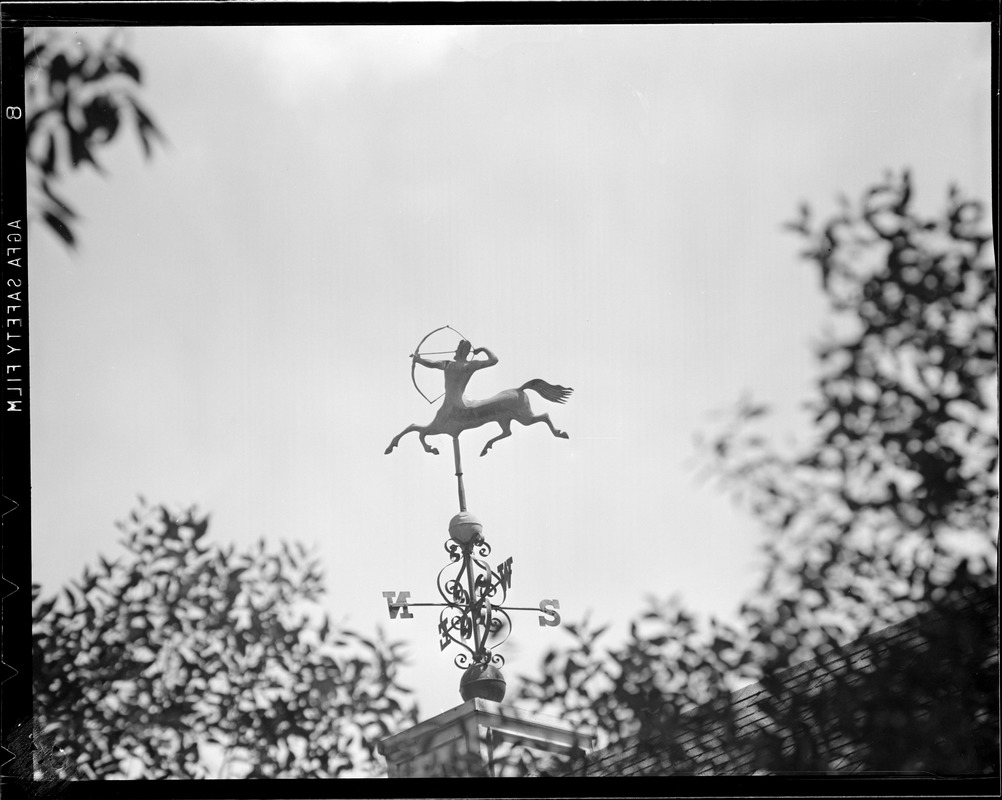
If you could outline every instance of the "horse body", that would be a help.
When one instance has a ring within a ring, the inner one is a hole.
[[[444,403],[430,424],[423,426],[412,424],[395,436],[384,453],[389,454],[397,445],[401,437],[413,431],[419,433],[419,438],[426,452],[437,454],[438,450],[426,442],[425,436],[444,434],[456,437],[463,431],[477,428],[491,422],[497,422],[503,432],[486,443],[480,455],[485,455],[495,442],[511,435],[510,425],[514,420],[526,426],[540,422],[546,423],[555,437],[569,438],[566,433],[555,428],[547,413],[534,415],[526,391],[533,390],[551,402],[564,403],[573,390],[550,384],[540,379],[534,379],[515,389],[505,390],[485,400],[467,401],[464,397],[461,404]]]

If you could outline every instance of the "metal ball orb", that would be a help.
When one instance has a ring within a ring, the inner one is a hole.
[[[472,514],[468,512],[461,512],[453,517],[449,524],[449,533],[451,538],[461,545],[465,545],[472,541],[482,538],[482,534],[483,526],[477,518]]]
[[[464,701],[476,698],[497,702],[502,702],[506,689],[506,682],[499,669],[489,664],[472,664],[464,673],[460,681],[460,693]]]

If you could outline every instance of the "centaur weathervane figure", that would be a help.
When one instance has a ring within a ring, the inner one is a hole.
[[[518,388],[503,391],[485,400],[468,400],[463,393],[474,372],[498,364],[498,358],[486,347],[474,348],[464,336],[455,351],[454,360],[426,360],[420,352],[420,343],[412,357],[412,380],[415,364],[444,371],[444,401],[430,424],[424,426],[411,424],[394,437],[384,453],[390,454],[403,436],[416,431],[426,452],[438,454],[438,450],[426,442],[426,436],[446,434],[457,440],[460,433],[493,422],[499,423],[502,433],[487,442],[480,454],[485,455],[496,442],[511,435],[511,422],[516,421],[525,426],[541,422],[545,423],[556,437],[568,439],[568,434],[555,428],[547,413],[535,415],[532,410],[525,391],[532,390],[548,401],[564,404],[573,390],[538,379],[530,380]],[[487,358],[477,359],[482,354]]]
[[[467,510],[459,437],[462,432],[496,421],[502,432],[487,442],[480,455],[485,455],[497,441],[510,436],[512,420],[526,426],[544,421],[555,437],[567,439],[568,435],[554,427],[547,414],[533,414],[526,392],[531,389],[551,402],[564,403],[573,390],[536,379],[485,400],[471,401],[463,395],[474,372],[498,364],[498,358],[486,347],[473,348],[468,338],[450,326],[443,326],[425,335],[412,354],[411,376],[415,388],[430,405],[438,401],[425,395],[415,379],[417,365],[444,371],[444,401],[429,425],[411,424],[393,438],[385,452],[391,453],[404,435],[416,431],[425,451],[437,455],[439,451],[427,443],[426,436],[447,434],[452,437],[460,511],[449,523],[450,540],[445,544],[451,563],[439,572],[438,589],[445,603],[408,603],[410,592],[384,592],[391,618],[411,618],[408,605],[443,606],[439,621],[440,648],[458,643],[463,649],[454,662],[465,670],[459,686],[464,702],[476,698],[500,702],[505,694],[505,681],[499,669],[505,658],[492,651],[506,639],[511,626],[509,611],[532,609],[507,606],[504,599],[511,584],[512,557],[499,564],[496,571],[486,561],[492,550],[483,535],[483,524]],[[454,351],[422,352],[422,346],[433,334],[448,327],[462,339]],[[544,626],[559,624],[557,599],[541,600],[539,623]],[[452,360],[428,360],[425,356],[454,354]]]

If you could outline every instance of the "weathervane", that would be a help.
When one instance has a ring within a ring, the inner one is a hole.
[[[552,402],[564,403],[574,390],[536,379],[482,401],[468,401],[463,392],[475,371],[498,364],[498,359],[486,346],[473,349],[469,339],[447,324],[425,335],[412,355],[411,377],[415,388],[429,404],[445,399],[432,421],[424,427],[413,423],[395,436],[384,453],[390,454],[405,434],[417,431],[424,451],[437,455],[439,451],[426,442],[425,436],[445,434],[452,436],[460,511],[449,523],[450,540],[444,544],[451,562],[440,571],[437,583],[443,603],[410,603],[410,592],[383,592],[391,618],[411,619],[410,607],[430,606],[442,608],[439,621],[440,649],[456,644],[463,650],[455,658],[455,665],[466,670],[459,684],[464,701],[474,697],[500,701],[505,693],[505,681],[498,668],[505,663],[502,656],[492,651],[507,639],[511,629],[510,611],[540,611],[539,626],[558,626],[560,619],[557,599],[542,600],[536,608],[505,606],[507,592],[511,585],[512,557],[492,568],[487,560],[492,549],[484,538],[480,521],[467,511],[459,442],[459,433],[496,421],[503,432],[486,443],[480,455],[484,457],[496,441],[510,436],[512,420],[525,426],[544,421],[556,437],[567,439],[569,435],[555,428],[547,413],[534,415],[525,392],[531,389]],[[416,365],[445,371],[445,393],[431,401],[416,383]],[[449,328],[462,338],[455,351],[421,352],[421,346],[433,334]],[[454,360],[427,360],[424,356],[454,353]]]
[[[569,435],[555,428],[547,413],[534,415],[525,391],[531,389],[550,402],[564,403],[573,390],[538,379],[530,380],[518,388],[503,391],[486,400],[470,401],[464,396],[465,388],[475,371],[498,364],[498,358],[486,347],[473,348],[468,339],[462,337],[452,361],[429,361],[422,356],[442,353],[421,353],[418,348],[412,355],[412,380],[417,391],[431,404],[444,396],[445,400],[430,424],[424,426],[411,424],[393,438],[385,453],[390,454],[406,433],[417,432],[426,452],[438,455],[438,450],[426,442],[426,436],[448,434],[456,440],[462,431],[476,428],[491,422],[497,422],[503,432],[487,442],[480,455],[484,457],[496,441],[511,436],[511,422],[516,421],[525,426],[545,422],[555,437],[567,439]],[[415,378],[416,364],[445,371],[445,392],[433,401],[427,398],[417,385]],[[451,326],[444,326],[424,336],[421,343],[434,333],[445,328],[455,331]],[[476,359],[479,354],[487,355],[485,360]],[[474,358],[470,360],[471,348]]]

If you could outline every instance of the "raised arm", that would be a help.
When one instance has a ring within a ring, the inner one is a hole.
[[[475,356],[481,353],[485,354],[488,357],[484,360],[474,360],[469,362],[472,369],[480,369],[492,366],[498,363],[499,360],[495,354],[486,347],[478,347],[473,351],[473,355]]]

